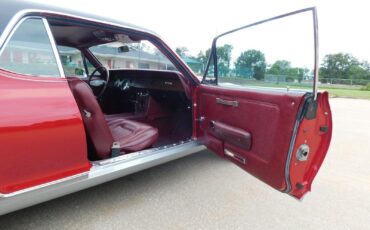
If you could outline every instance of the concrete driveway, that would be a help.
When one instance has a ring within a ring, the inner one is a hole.
[[[303,201],[299,201],[270,188],[232,164],[207,151],[157,167],[77,193],[0,217],[0,229],[7,229],[337,229],[370,229],[370,101],[333,98],[331,102],[334,119],[334,133],[329,153],[312,187],[312,194],[308,194]]]

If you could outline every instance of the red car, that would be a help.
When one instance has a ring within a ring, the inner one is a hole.
[[[318,71],[317,32],[316,8],[309,8],[254,23],[223,34],[214,39],[207,63],[199,69],[205,70],[203,78],[198,77],[178,55],[166,45],[158,35],[145,29],[108,18],[20,1],[0,1],[0,32],[0,215],[109,181],[151,167],[207,149],[230,161],[275,189],[300,199],[309,189],[324,159],[330,143],[332,130],[332,121],[327,92],[317,92]],[[269,23],[296,17],[303,14],[309,15],[312,47],[314,64],[305,79],[313,84],[311,90],[299,91],[265,87],[234,87],[242,69],[247,82],[267,82],[269,76],[257,75],[266,73],[266,69],[260,69],[260,62],[253,63],[237,70],[225,69],[217,41],[229,35],[258,27]],[[224,83],[226,79],[234,79],[234,83]]]

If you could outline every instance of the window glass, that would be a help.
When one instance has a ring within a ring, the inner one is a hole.
[[[29,18],[25,20],[16,30],[0,54],[0,68],[3,68],[13,72],[30,75],[41,76],[48,76],[59,77],[60,75],[59,71],[49,38],[43,23],[42,19]]]
[[[315,58],[314,51],[314,34],[312,18],[312,13],[310,11],[270,21],[229,34],[219,38],[217,42],[217,62],[218,84],[222,86],[233,87],[270,88],[281,88],[289,90],[293,89],[304,90],[312,90],[314,75],[313,71]],[[208,77],[212,77],[213,73],[209,70]]]
[[[77,48],[62,46],[58,46],[58,49],[64,72],[66,76],[74,76],[82,78],[87,77],[86,71],[84,67],[83,60],[83,56],[80,50],[76,49]]]
[[[208,70],[205,77],[206,82],[211,83],[216,83],[216,79],[214,69],[214,59],[212,55],[211,58],[209,61],[209,63]],[[210,50],[207,50],[206,55],[204,58],[204,63],[207,63],[205,66],[208,64],[206,61],[208,61],[210,54]]]
[[[114,42],[91,47],[90,50],[99,61],[102,65],[109,69],[140,69],[163,70],[176,70],[175,66],[157,49],[154,45],[147,41],[141,41],[137,43],[132,43],[126,44],[119,42]]]
[[[92,65],[90,61],[86,58],[85,57],[87,68],[87,75],[92,74],[95,69],[96,69],[94,65]],[[94,76],[99,76],[100,74],[99,70],[98,72],[97,70],[94,74]]]

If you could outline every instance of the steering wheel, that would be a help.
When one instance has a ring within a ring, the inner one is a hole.
[[[100,83],[105,85],[101,88],[100,92],[95,95],[98,100],[104,93],[107,88],[109,79],[109,70],[103,66],[98,66],[100,67],[95,68],[89,76],[88,79],[88,84],[91,86],[89,87],[100,86],[96,84],[92,84],[92,82],[97,81],[99,81],[94,79],[93,78],[95,73],[99,71],[100,69],[101,71],[102,69],[101,75],[105,75],[105,80],[101,79],[100,78]],[[105,72],[105,74],[102,73],[103,72]]]

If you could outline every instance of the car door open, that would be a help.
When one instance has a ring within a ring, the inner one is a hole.
[[[200,142],[219,155],[233,162],[249,173],[276,189],[289,194],[300,199],[306,192],[310,191],[311,184],[321,165],[328,149],[331,138],[332,125],[331,114],[327,92],[317,92],[318,66],[318,60],[317,17],[315,8],[307,8],[238,28],[217,36],[214,40],[202,84],[197,87],[194,94],[194,120],[195,133]],[[232,51],[236,51],[235,57]]]

